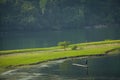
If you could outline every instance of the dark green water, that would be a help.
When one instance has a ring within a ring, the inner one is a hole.
[[[85,57],[69,59],[53,61],[48,62],[40,64],[17,69],[8,71],[3,73],[0,75],[1,79],[0,80],[120,80],[120,55],[111,55],[109,56],[90,57]],[[77,64],[86,65],[88,66],[88,68],[75,65],[73,64]]]
[[[109,39],[120,39],[120,30],[119,32],[114,30],[114,28],[101,28],[95,29],[87,28],[89,29],[73,30],[69,30],[53,31],[47,31],[31,32],[19,32],[15,31],[11,32],[0,32],[0,50],[13,49],[17,49],[32,48],[43,47],[56,46],[58,42],[63,41],[71,41],[71,43],[89,42],[92,41],[99,41]]]

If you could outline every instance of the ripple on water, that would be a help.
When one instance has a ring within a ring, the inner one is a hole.
[[[77,64],[84,64],[86,60],[86,58],[79,59],[79,58],[63,60],[50,61],[48,62],[35,65],[28,66],[11,70],[5,72],[0,75],[0,80],[120,80],[119,74],[120,68],[120,63],[119,61],[120,57],[118,56],[114,57],[104,56],[106,57],[102,57],[96,58],[98,57],[92,57],[87,60],[89,60],[88,63],[89,67],[87,69],[82,67],[79,65]],[[74,64],[76,65],[73,65]],[[112,65],[113,64],[115,65]]]
[[[8,74],[4,74],[4,76],[2,73],[2,78],[1,76],[0,80],[34,80],[34,78],[45,75],[46,74],[40,73],[34,73],[22,72],[18,72],[14,71],[16,72],[12,72]],[[10,71],[9,70],[9,72],[10,72]]]
[[[3,73],[0,75],[10,75],[18,69],[13,69],[15,70],[10,70]]]

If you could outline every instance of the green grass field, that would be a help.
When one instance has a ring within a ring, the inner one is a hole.
[[[68,47],[66,51],[63,50],[56,46],[57,47],[42,48],[26,49],[16,50],[12,50],[0,51],[0,72],[1,72],[9,68],[17,66],[24,65],[33,64],[45,61],[53,60],[62,58],[66,58],[80,56],[87,56],[92,55],[105,54],[106,51],[113,49],[120,49],[120,40],[110,40],[112,41],[107,41],[93,42],[85,43],[77,44],[73,44]],[[77,45],[79,49],[75,50],[71,50],[70,48],[75,45]],[[82,50],[81,48],[82,46]]]

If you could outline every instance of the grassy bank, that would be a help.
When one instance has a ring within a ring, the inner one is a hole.
[[[57,48],[58,47],[50,47],[48,48],[36,48],[24,49],[11,50],[4,50],[0,51],[0,55],[12,54],[17,53],[32,52],[39,51],[44,51],[53,50]]]
[[[10,50],[4,50],[0,51],[0,55],[12,54],[17,53],[31,52],[40,51],[46,51],[59,49],[59,47],[55,46],[55,47],[41,48],[36,48],[24,49]],[[78,44],[74,44],[70,45],[70,47],[68,48],[70,48],[75,45],[81,47],[85,47],[93,45],[91,46],[95,45],[94,46],[98,45],[111,44],[116,43],[120,43],[120,40],[107,40],[105,41],[91,42],[82,43]]]
[[[58,59],[63,58],[67,58],[71,57],[82,56],[97,55],[104,54],[108,51],[115,49],[120,49],[120,40],[111,40],[113,41],[108,41],[92,42],[88,43],[76,44],[70,45],[70,46],[67,50],[67,51],[62,50],[57,47],[44,48],[30,49],[25,49],[20,51],[22,52],[16,51],[18,50],[7,50],[7,53],[6,51],[2,51],[0,52],[2,55],[0,57],[0,71],[2,71],[9,68],[16,66],[25,65],[38,63],[46,61]],[[73,46],[76,45],[78,46],[78,50],[72,50],[69,48]],[[12,54],[12,51],[13,51],[14,54]],[[7,54],[8,55],[3,55],[3,54]],[[3,52],[5,53],[2,53]]]

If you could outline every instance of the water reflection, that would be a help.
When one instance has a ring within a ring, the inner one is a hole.
[[[112,55],[110,56],[93,57],[87,57],[77,58],[62,60],[52,61],[45,63],[40,64],[27,67],[17,69],[5,72],[0,75],[0,80],[119,80],[120,78],[120,63],[119,58],[120,60],[120,55]],[[83,65],[87,65],[89,67],[84,67]],[[78,65],[73,65],[73,64],[77,64]]]

